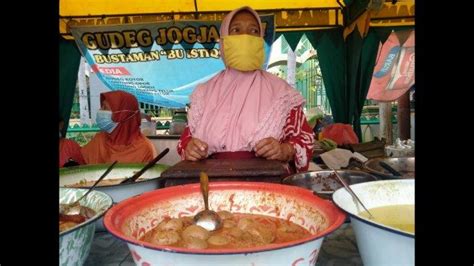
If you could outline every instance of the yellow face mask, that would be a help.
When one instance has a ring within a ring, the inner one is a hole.
[[[241,71],[250,71],[254,70],[261,69],[262,65],[264,61],[264,47],[263,38],[245,34],[243,35],[230,35],[222,37],[223,41],[225,62],[227,66]]]

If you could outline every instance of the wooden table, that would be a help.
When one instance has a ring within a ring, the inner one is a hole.
[[[187,161],[182,161],[169,168],[162,173],[163,180],[161,186],[166,187],[191,183],[199,183],[199,175],[201,171],[205,171],[208,175],[211,181],[252,181],[263,182],[280,183],[282,178],[289,175],[285,164],[275,160],[268,160],[260,158],[252,159],[208,159],[195,162]]]

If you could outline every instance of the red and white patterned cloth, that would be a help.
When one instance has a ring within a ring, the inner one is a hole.
[[[298,172],[308,171],[309,162],[311,161],[312,157],[314,141],[314,133],[309,125],[303,112],[301,106],[291,109],[289,116],[287,117],[285,125],[283,129],[283,136],[280,140],[280,144],[286,142],[294,146],[296,152],[293,160]],[[177,146],[177,150],[182,159],[184,160],[184,151],[188,143],[192,137],[189,127],[186,127],[180,138]]]

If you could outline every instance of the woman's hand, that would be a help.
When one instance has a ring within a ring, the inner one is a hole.
[[[288,143],[280,143],[276,139],[272,137],[267,138],[263,139],[258,142],[255,147],[255,152],[257,156],[272,160],[289,161],[294,157],[295,151],[292,145]]]
[[[208,144],[204,142],[197,138],[192,138],[188,143],[185,149],[185,159],[191,161],[197,161],[203,159],[207,157],[208,145]]]

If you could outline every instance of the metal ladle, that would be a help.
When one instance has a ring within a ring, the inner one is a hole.
[[[209,231],[214,231],[219,229],[222,225],[222,220],[220,216],[216,212],[209,210],[208,203],[208,194],[209,190],[208,185],[208,175],[204,172],[200,172],[200,189],[203,196],[204,204],[206,209],[202,211],[195,215],[194,220],[195,224],[204,228]]]
[[[328,166],[330,170],[332,170],[335,174],[337,177],[339,181],[353,197],[354,198],[356,199],[370,216],[370,219],[375,219],[373,215],[370,212],[364,205],[357,195],[354,192],[344,180],[335,169],[331,168]]]
[[[60,204],[60,208],[59,213],[65,215],[69,215],[86,214],[87,217],[90,217],[87,214],[91,214],[91,209],[87,207],[83,206],[82,206],[78,203],[91,192],[110,172],[118,161],[116,161],[111,164],[98,180],[92,185],[86,193],[82,195],[79,199],[72,203],[66,204]]]

